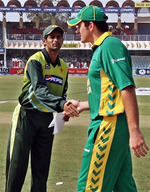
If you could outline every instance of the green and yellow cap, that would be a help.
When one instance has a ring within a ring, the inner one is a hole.
[[[48,35],[52,33],[53,31],[57,29],[63,36],[64,31],[60,26],[56,25],[51,25],[47,27],[46,27],[44,31],[43,32],[43,38],[44,38]]]
[[[81,22],[82,21],[106,21],[108,18],[105,14],[103,10],[99,7],[95,6],[90,5],[92,6],[86,6],[82,8],[76,17],[76,18],[73,19],[67,22],[68,25],[70,26],[74,26]]]

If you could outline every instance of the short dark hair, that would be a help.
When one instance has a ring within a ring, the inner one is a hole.
[[[104,32],[108,31],[108,24],[104,21],[92,21],[90,22],[93,22],[95,24],[99,31]],[[86,27],[90,26],[89,25],[89,23],[90,21],[83,21],[84,22]]]

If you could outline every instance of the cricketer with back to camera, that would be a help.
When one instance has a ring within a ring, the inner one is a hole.
[[[82,43],[91,42],[93,53],[88,74],[87,86],[88,94],[88,101],[80,101],[78,104],[77,109],[81,112],[85,110],[90,110],[90,117],[91,121],[88,130],[88,137],[83,154],[83,156],[80,173],[77,186],[77,192],[113,192],[137,192],[136,184],[132,175],[132,165],[130,149],[131,148],[134,154],[138,157],[145,156],[149,149],[139,128],[139,118],[137,102],[135,92],[135,85],[132,74],[131,58],[127,49],[120,40],[112,36],[112,33],[108,31],[108,26],[106,22],[108,18],[105,14],[102,9],[96,6],[87,6],[82,8],[76,17],[68,22],[68,26],[76,26],[76,33],[80,34]]]

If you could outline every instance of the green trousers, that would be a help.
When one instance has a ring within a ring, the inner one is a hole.
[[[117,116],[105,117],[101,117],[97,120],[91,122],[88,131],[88,139],[84,149],[82,162],[80,174],[78,181],[77,192],[137,192],[136,186],[134,180],[132,176],[132,166],[130,150],[129,145],[129,135],[127,123],[125,114],[121,114]]]
[[[32,174],[31,183],[31,192],[46,192],[46,186],[49,170],[51,154],[53,141],[53,128],[48,128],[49,123],[52,121],[53,117],[52,113],[43,113],[36,110],[24,110],[19,104],[15,109],[13,114],[11,131],[8,145],[6,165],[6,185],[5,192],[21,192],[22,187],[24,183],[25,178],[28,166],[29,154],[31,154],[31,176]]]

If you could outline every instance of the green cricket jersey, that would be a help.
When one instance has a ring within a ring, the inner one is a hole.
[[[135,86],[134,81],[132,75],[131,58],[127,49],[123,44],[118,38],[112,37],[110,32],[106,32],[100,36],[93,46],[93,54],[88,75],[87,87],[88,93],[88,98],[90,109],[90,115],[92,120],[96,119],[99,116],[110,116],[122,113],[124,112],[124,108],[121,95],[121,90],[130,85]]]
[[[56,63],[52,64],[51,60],[45,48],[44,50],[38,52],[31,56],[27,62],[25,67],[24,78],[24,82],[21,95],[20,94],[19,100],[20,104],[26,109],[36,109],[43,112],[52,112],[56,111],[59,112],[63,111],[63,106],[66,101],[65,96],[67,89],[68,85],[67,81],[68,75],[68,69],[67,65],[62,59],[58,57]]]

